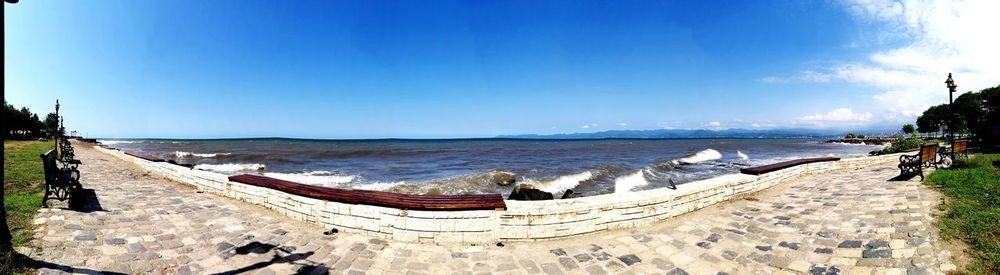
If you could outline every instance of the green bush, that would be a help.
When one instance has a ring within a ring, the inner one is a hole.
[[[885,148],[880,152],[883,154],[888,154],[908,151],[918,149],[920,145],[924,143],[922,139],[913,134],[912,133],[909,137],[897,136],[890,146]]]

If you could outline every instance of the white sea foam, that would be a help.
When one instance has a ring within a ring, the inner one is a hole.
[[[649,184],[645,177],[645,168],[637,171],[615,179],[615,193],[623,193],[628,192],[637,187]]]
[[[673,161],[676,164],[690,164],[702,162],[704,161],[720,159],[723,156],[719,152],[713,149],[706,149],[696,153]]]
[[[232,153],[195,153],[180,151],[175,151],[173,154],[178,157],[190,157],[211,158],[215,157],[219,155],[229,155]]]
[[[98,140],[99,143],[106,145],[123,144],[127,144],[134,143],[137,141],[125,140]]]
[[[327,171],[309,171],[311,172],[291,173],[284,173],[270,172],[264,173],[264,176],[300,183],[312,185],[317,185],[335,187],[341,184],[352,182],[357,177],[352,175],[342,175]]]
[[[254,171],[261,170],[265,170],[265,164],[247,163],[227,163],[225,164],[199,164],[193,167],[194,169],[211,171],[224,172]]]
[[[737,156],[742,160],[746,160],[750,158],[745,154],[738,150],[737,151]]]
[[[590,171],[586,171],[577,174],[565,175],[551,180],[538,182],[530,182],[528,183],[543,191],[553,193],[558,193],[575,187],[580,184],[581,181],[587,180],[593,177],[593,173]]]
[[[407,183],[404,181],[397,182],[374,182],[361,184],[357,184],[351,187],[351,188],[355,189],[366,190],[381,191],[385,191],[397,186],[402,185]]]

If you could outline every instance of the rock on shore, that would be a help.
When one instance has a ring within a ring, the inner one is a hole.
[[[496,184],[502,186],[507,186],[512,184],[516,182],[516,177],[513,173],[505,172],[497,172],[492,174],[491,181]]]
[[[507,199],[510,200],[551,200],[555,198],[552,193],[547,192],[536,189],[534,186],[527,184],[520,184],[510,194]]]

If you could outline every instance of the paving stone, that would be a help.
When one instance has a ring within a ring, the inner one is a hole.
[[[587,254],[578,254],[574,256],[573,256],[576,260],[582,263],[587,262],[593,260],[593,259],[594,258]]]
[[[223,243],[218,243],[216,246],[216,250],[219,252],[223,252],[234,248],[236,247],[232,244],[227,242],[221,242]]]
[[[760,246],[756,246],[755,248],[761,251],[771,251],[772,249],[773,248],[769,245],[758,245]]]
[[[562,257],[558,258],[558,261],[563,267],[564,268],[568,270],[572,270],[577,268],[579,267],[577,263],[572,259],[568,257]]]
[[[519,262],[520,265],[527,273],[532,274],[540,272],[540,270],[536,264],[535,263],[535,262],[529,259],[521,259]]]
[[[738,258],[738,253],[734,251],[727,250],[722,253],[722,257],[728,260],[734,260],[737,256]]]
[[[836,266],[813,265],[809,270],[808,272],[813,275],[836,275],[840,274],[841,270]]]
[[[800,244],[798,243],[792,243],[783,241],[779,243],[779,246],[795,250],[797,250],[800,248]]]
[[[127,243],[125,239],[119,238],[114,238],[106,240],[106,244],[113,245],[123,245]]]
[[[862,257],[865,258],[890,258],[891,256],[891,251],[888,249],[867,249],[863,251]]]
[[[678,268],[674,268],[666,273],[666,275],[688,275],[688,274],[684,269]]]
[[[641,262],[641,259],[634,254],[630,254],[617,257],[620,260],[625,264],[629,266]]]
[[[565,274],[556,264],[548,263],[544,263],[540,265],[542,270],[547,274],[554,275],[558,275]]]
[[[773,258],[771,254],[759,254],[755,252],[752,252],[748,257],[754,261],[761,263],[766,264],[771,262]]]
[[[598,253],[591,253],[591,257],[592,256],[599,261],[604,261],[608,260],[613,256],[610,254],[606,252],[602,251]]]
[[[831,248],[817,248],[813,251],[816,253],[827,254],[833,254],[833,249]]]
[[[712,233],[706,240],[710,241],[711,242],[718,242],[722,237],[721,235],[716,233]]]
[[[84,232],[79,235],[75,236],[74,239],[78,241],[92,241],[97,239],[95,233],[93,232]]]
[[[862,241],[858,240],[848,240],[841,242],[838,246],[838,248],[858,248],[862,247]]]
[[[872,240],[865,244],[865,248],[870,249],[887,248],[889,247],[889,243],[887,241],[883,240]]]
[[[565,256],[567,255],[566,251],[561,248],[557,248],[555,249],[549,250],[549,252],[557,256]]]
[[[736,229],[726,229],[726,231],[732,232],[732,233],[740,235],[745,235],[746,233],[747,232]]]

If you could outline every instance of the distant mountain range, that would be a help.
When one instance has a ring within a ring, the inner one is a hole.
[[[497,136],[497,138],[538,139],[597,139],[620,138],[649,139],[671,139],[694,138],[828,138],[841,137],[848,132],[841,130],[819,129],[791,128],[787,129],[769,129],[765,130],[747,129],[731,129],[719,130],[697,129],[668,129],[646,130],[616,130],[588,133],[576,133],[541,135],[535,134],[505,135]],[[854,131],[859,134],[875,134],[883,131],[871,130],[873,131]]]

